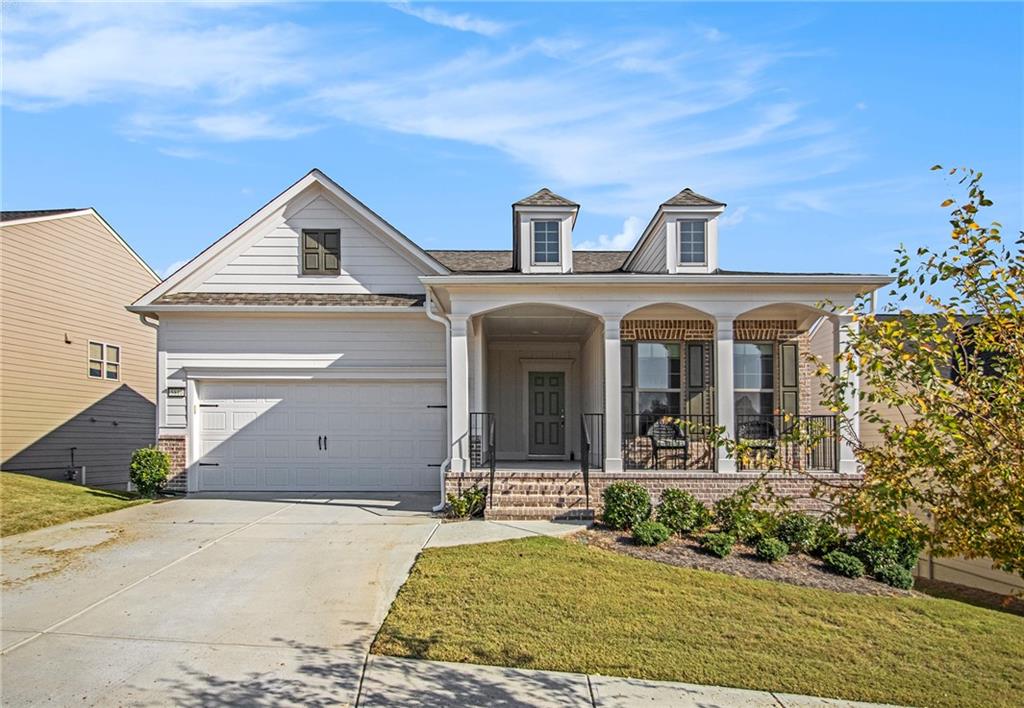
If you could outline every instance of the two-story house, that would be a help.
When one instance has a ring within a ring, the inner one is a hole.
[[[699,431],[717,424],[730,436],[761,441],[767,454],[814,474],[837,476],[857,473],[853,452],[833,438],[811,449],[789,449],[778,441],[782,427],[795,418],[835,424],[816,404],[814,374],[805,357],[825,320],[833,352],[852,325],[848,317],[821,308],[825,300],[843,307],[890,281],[885,275],[743,272],[720,269],[719,221],[727,205],[685,189],[660,205],[630,252],[575,251],[571,246],[579,205],[544,189],[512,205],[511,249],[492,251],[425,251],[317,169],[313,170],[128,308],[158,321],[159,444],[175,455],[175,486],[188,491],[276,490],[427,491],[442,495],[475,484],[494,487],[492,516],[549,517],[581,512],[609,480],[636,479],[656,491],[670,485],[691,488],[709,500],[747,482],[754,473],[702,439]],[[785,490],[806,489],[806,478],[778,473],[771,478]],[[654,430],[668,414],[694,424],[664,435]]]

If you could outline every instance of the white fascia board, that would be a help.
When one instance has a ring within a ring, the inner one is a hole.
[[[186,379],[248,380],[261,379],[286,380],[425,380],[445,380],[446,370],[444,366],[391,366],[369,367],[340,367],[335,369],[287,367],[276,367],[270,368],[263,366],[249,368],[237,366],[231,367],[184,367],[183,371]]]
[[[424,276],[419,279],[424,285],[435,286],[458,285],[482,285],[539,284],[580,285],[610,284],[621,285],[686,285],[690,284],[713,285],[774,285],[778,284],[821,285],[861,285],[876,288],[894,282],[890,276],[867,274],[863,275],[845,274],[827,275],[793,274],[640,274],[583,274],[549,275],[545,274]]]
[[[541,214],[562,213],[571,213],[572,217],[572,223],[574,228],[577,219],[580,207],[578,206],[545,206],[540,205],[536,206],[514,206],[513,209],[515,213]]]
[[[438,274],[445,274],[451,272],[426,253],[410,240],[319,170],[315,168],[279,194],[241,223],[201,252],[161,283],[138,299],[134,305],[147,305],[172,290],[219,256],[267,220],[283,209],[296,197],[312,185],[318,184],[332,196],[346,205],[361,218],[395,243],[401,251],[413,257],[428,270]]]
[[[144,260],[110,225],[93,207],[57,214],[53,214],[0,222],[0,227],[15,226],[33,223],[37,223],[89,215],[93,216],[104,228],[146,271],[158,284],[161,280],[159,276]]]
[[[125,306],[128,311],[141,314],[149,313],[158,314],[162,312],[170,313],[179,312],[206,313],[347,313],[355,314],[370,313],[408,314],[423,314],[426,309],[422,306],[399,307],[389,306],[321,306],[311,305],[307,306],[289,305],[177,305],[170,304],[162,305],[136,305]]]

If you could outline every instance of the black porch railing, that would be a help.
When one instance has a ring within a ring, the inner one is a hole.
[[[590,414],[581,414],[581,424],[580,428],[581,438],[580,454],[581,468],[585,491],[586,501],[586,508],[590,509],[590,469],[604,469],[605,450],[604,445],[604,414],[592,413]]]
[[[623,415],[622,436],[623,465],[625,469],[650,470],[715,470],[716,460],[713,433],[715,425],[715,416],[710,414],[686,414],[676,415],[654,414]]]
[[[836,427],[836,415],[801,415],[758,414],[736,416],[736,441],[743,444],[744,452],[737,457],[737,470],[768,469],[823,471],[837,471],[838,451],[839,440]]]

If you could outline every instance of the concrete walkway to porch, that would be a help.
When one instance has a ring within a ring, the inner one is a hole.
[[[471,520],[443,523],[439,525],[425,545],[424,548],[466,545],[515,539],[541,535],[555,537],[565,536],[590,526],[590,521],[494,521],[473,519]]]
[[[647,706],[672,706],[682,708],[808,708],[815,706],[834,708],[858,708],[879,705],[857,702],[752,690],[570,673],[406,659],[386,656],[371,655],[364,669],[357,706],[502,706],[509,707],[578,706],[596,708]]]

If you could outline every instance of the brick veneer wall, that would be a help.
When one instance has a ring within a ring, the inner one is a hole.
[[[648,490],[655,505],[664,490],[671,488],[684,489],[709,505],[760,479],[764,480],[777,495],[792,498],[792,509],[820,513],[828,508],[827,501],[811,496],[817,481],[829,484],[851,484],[860,480],[860,476],[825,473],[810,475],[779,472],[771,473],[722,473],[695,471],[667,471],[608,473],[597,471],[591,473],[590,496],[591,509],[600,514],[603,490],[613,482],[630,481],[639,483]],[[496,491],[494,503],[500,510],[502,518],[536,518],[537,507],[545,507],[551,517],[559,516],[558,510],[580,510],[585,503],[582,474],[578,472],[564,473],[517,471],[513,473],[497,473],[495,481]],[[486,472],[448,473],[445,478],[445,493],[458,494],[474,486],[486,487],[490,481]]]
[[[165,485],[165,490],[187,492],[186,440],[185,436],[162,436],[158,438],[157,448],[169,454],[171,459],[169,476]]]

